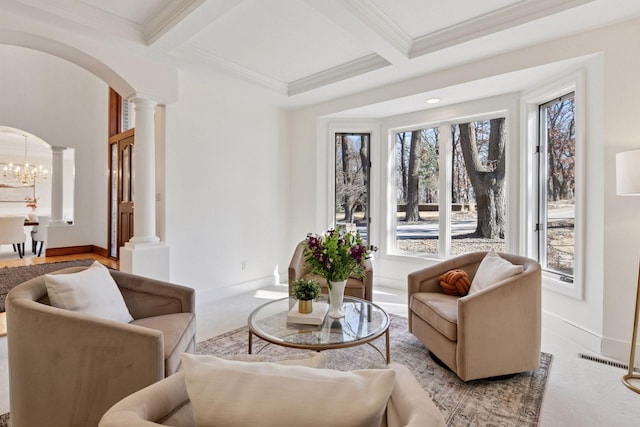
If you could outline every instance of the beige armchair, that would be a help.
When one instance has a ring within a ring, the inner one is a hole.
[[[408,328],[428,349],[435,356],[465,381],[511,374],[537,369],[539,365],[541,336],[541,269],[539,263],[529,258],[503,253],[499,255],[513,264],[523,265],[524,271],[476,293],[462,297],[446,295],[439,284],[439,277],[451,269],[463,269],[472,280],[486,252],[476,252],[462,255],[412,273],[408,277]]]
[[[319,275],[311,274],[311,267],[307,265],[304,259],[304,241],[297,245],[289,265],[288,274],[289,292],[294,281],[301,278],[305,278],[314,280],[322,286],[322,293],[328,293],[326,280]],[[345,289],[345,295],[372,301],[373,295],[372,287],[373,279],[373,271],[371,261],[367,259],[365,267],[365,277],[362,279],[358,277],[350,277],[347,281]]]
[[[127,324],[99,318],[50,306],[43,275],[18,285],[8,293],[6,300],[11,424],[15,427],[47,426],[74,427],[95,427],[106,410],[122,398],[174,373],[179,369],[181,352],[194,352],[195,340],[194,289],[116,271],[110,271],[122,294],[128,309],[134,320]],[[58,271],[54,274],[80,271],[87,267],[74,267]]]
[[[99,427],[147,427],[159,425],[164,425],[178,427],[195,427],[193,411],[187,391],[184,371],[154,384],[127,397],[116,404],[106,413],[100,422]],[[396,383],[387,405],[387,409],[382,421],[381,427],[445,427],[444,419],[429,396],[406,367],[397,363],[392,363],[388,365],[396,371],[395,379]],[[283,414],[283,425],[295,425],[295,420],[287,419],[286,410]],[[224,394],[224,385],[220,385],[220,392]],[[242,400],[242,395],[237,397]]]

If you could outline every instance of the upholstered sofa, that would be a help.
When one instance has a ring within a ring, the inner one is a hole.
[[[408,330],[417,337],[433,355],[465,381],[513,374],[537,369],[539,365],[541,338],[541,268],[538,262],[526,257],[503,253],[497,255],[515,266],[522,266],[521,272],[501,280],[497,280],[479,291],[462,297],[445,294],[440,283],[440,277],[451,270],[464,270],[472,282],[487,252],[475,252],[458,256],[412,273],[408,275]]]
[[[123,399],[106,412],[98,427],[138,427],[160,425],[179,427],[195,427],[193,408],[188,395],[184,370],[174,375],[135,393]],[[422,388],[413,375],[405,366],[393,362],[388,366],[395,371],[395,382],[382,419],[381,427],[433,427],[445,425],[444,419],[429,396]],[[291,411],[281,410],[281,421],[276,422],[279,427],[298,426],[297,419],[291,416]],[[329,410],[332,406],[326,400],[311,403],[321,409]],[[243,395],[228,396],[233,399],[235,404],[242,403]],[[219,384],[215,386],[218,393],[225,393],[225,384]],[[305,424],[311,426],[326,425],[321,416],[315,424]],[[265,419],[262,425],[269,426],[274,424]],[[251,411],[252,407],[246,407],[246,411]]]
[[[190,288],[116,271],[110,269],[109,273],[114,280],[134,321],[128,323],[100,318],[51,306],[43,275],[16,286],[7,296],[6,300],[11,427],[57,426],[64,427],[96,427],[103,413],[122,398],[179,371],[181,352],[194,352],[195,340],[194,290]],[[57,271],[54,275],[80,272],[88,267],[76,267]]]
[[[304,255],[304,242],[300,242],[296,247],[289,265],[288,272],[288,276],[290,291],[292,285],[295,280],[302,278],[314,280],[322,286],[322,293],[328,293],[326,280],[320,276],[311,273],[311,267],[305,262]],[[364,278],[352,276],[347,281],[344,294],[347,296],[351,296],[371,301],[373,297],[373,271],[371,262],[368,258],[365,263]]]

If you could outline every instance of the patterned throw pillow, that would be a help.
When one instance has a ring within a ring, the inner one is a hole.
[[[451,270],[440,276],[440,284],[445,294],[456,296],[464,296],[468,293],[471,283],[466,272],[462,270],[456,269],[455,270]]]

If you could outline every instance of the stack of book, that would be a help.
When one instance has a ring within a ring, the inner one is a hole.
[[[313,311],[310,313],[300,313],[298,310],[298,305],[296,304],[292,307],[287,316],[287,323],[293,323],[315,325],[321,325],[329,309],[328,303],[322,302],[313,302]]]

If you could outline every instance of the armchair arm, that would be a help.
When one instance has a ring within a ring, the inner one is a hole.
[[[527,264],[523,273],[504,280],[491,287],[470,295],[458,299],[458,340],[457,359],[458,375],[464,379],[473,379],[470,373],[481,369],[485,372],[484,376],[501,375],[500,369],[509,372],[520,372],[517,366],[526,366],[537,365],[539,358],[541,335],[541,272],[539,264],[533,261]],[[487,366],[493,366],[497,372],[486,374]]]
[[[101,419],[99,427],[148,427],[157,425],[171,417],[180,419],[179,425],[185,427],[194,427],[193,412],[190,406],[183,370],[163,380],[153,384],[123,399],[108,410]]]
[[[191,288],[140,276],[130,274],[113,270],[110,273],[116,282],[125,300],[127,306],[132,316],[136,319],[174,313],[195,313],[195,291]]]
[[[436,427],[445,426],[445,422],[443,417],[433,402],[429,395],[418,382],[415,377],[406,366],[395,362],[391,362],[388,368],[392,368],[396,374],[395,380],[396,384],[393,390],[387,405],[386,417],[387,427],[414,427],[425,426]]]
[[[296,247],[289,265],[288,274],[289,286],[291,286],[294,281],[302,277],[310,272],[310,268],[306,264],[304,258],[304,245],[301,241]]]
[[[8,301],[7,308],[9,376],[12,420],[17,425],[47,425],[52,418],[62,425],[96,425],[102,414],[111,406],[124,397],[164,377],[163,337],[161,331],[103,319],[52,307],[21,297],[20,292],[15,292]],[[38,402],[39,409],[34,411],[33,402]],[[51,375],[52,370],[60,374]]]

